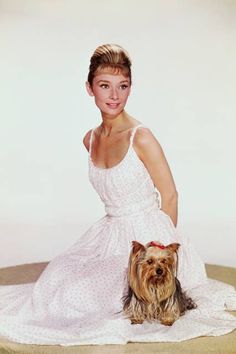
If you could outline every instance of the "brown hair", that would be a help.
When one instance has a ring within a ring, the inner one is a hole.
[[[87,79],[91,87],[92,87],[94,77],[101,71],[108,70],[113,74],[117,74],[121,73],[125,76],[130,78],[130,84],[131,82],[131,60],[127,51],[120,46],[116,44],[105,44],[97,47],[92,56],[90,60],[88,79]]]

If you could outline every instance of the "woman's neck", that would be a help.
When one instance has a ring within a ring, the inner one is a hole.
[[[117,132],[127,129],[127,126],[128,128],[130,122],[130,118],[128,114],[124,111],[122,111],[118,116],[114,117],[102,116],[102,122],[100,126],[101,128],[101,134],[104,136],[109,136],[114,133]]]

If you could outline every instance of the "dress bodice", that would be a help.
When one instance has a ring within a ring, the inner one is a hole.
[[[133,145],[134,135],[138,128],[144,126],[141,124],[136,126],[131,130],[129,146],[124,158],[116,165],[110,168],[101,168],[96,166],[92,160],[91,155],[94,130],[92,130],[90,138],[89,155],[89,177],[90,181],[104,203],[106,213],[110,216],[126,216],[138,213],[157,205],[158,199],[158,195],[153,182],[146,168],[135,152]]]

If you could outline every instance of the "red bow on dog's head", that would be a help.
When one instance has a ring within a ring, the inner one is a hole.
[[[161,249],[165,249],[166,247],[166,246],[159,244],[153,241],[152,241],[148,244],[149,248],[151,246],[157,247]]]

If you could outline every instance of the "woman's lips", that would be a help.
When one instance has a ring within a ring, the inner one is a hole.
[[[119,103],[107,103],[107,105],[109,108],[113,108],[114,109],[118,107],[119,105]]]

